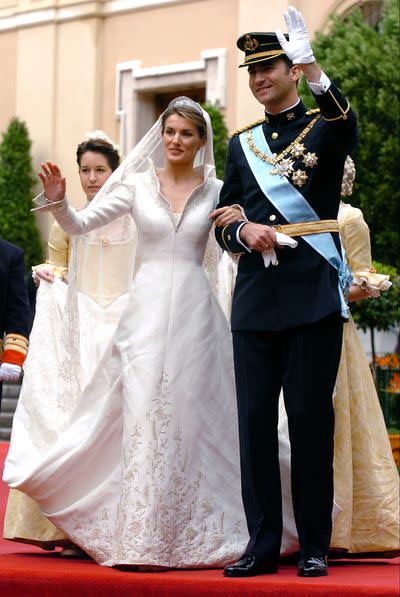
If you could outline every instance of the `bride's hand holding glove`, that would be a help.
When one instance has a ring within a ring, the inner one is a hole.
[[[66,191],[66,181],[57,165],[49,161],[41,164],[42,170],[44,172],[39,172],[38,175],[43,185],[43,190],[47,200],[53,202],[58,202],[64,199]]]

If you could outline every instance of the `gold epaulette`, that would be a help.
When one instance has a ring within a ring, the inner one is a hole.
[[[320,109],[318,108],[314,108],[316,109],[311,109],[307,111],[306,110],[306,115],[312,115],[320,112]]]
[[[231,137],[241,134],[241,133],[254,127],[265,122],[265,117],[263,117],[263,118],[235,130],[230,134],[230,138]]]

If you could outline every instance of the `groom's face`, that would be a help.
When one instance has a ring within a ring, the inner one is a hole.
[[[278,59],[268,61],[254,64],[249,66],[248,70],[249,76],[249,86],[254,96],[259,102],[265,106],[267,110],[273,112],[281,106],[287,99],[293,91],[296,79],[293,75],[293,69],[288,66],[284,60]]]

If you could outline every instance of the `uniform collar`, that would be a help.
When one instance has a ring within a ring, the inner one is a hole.
[[[306,112],[306,108],[300,99],[297,104],[277,114],[271,114],[265,111],[265,117],[266,123],[271,126],[284,125],[282,124],[293,122],[304,116]]]

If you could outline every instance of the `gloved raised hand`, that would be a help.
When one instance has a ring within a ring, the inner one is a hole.
[[[313,54],[307,29],[302,14],[292,6],[288,6],[288,11],[284,11],[284,18],[286,23],[289,36],[289,42],[285,37],[280,29],[277,29],[275,33],[282,48],[290,60],[295,64],[308,64],[314,62],[316,60]]]
[[[22,369],[19,365],[4,362],[0,366],[0,381],[18,381],[21,375]]]

